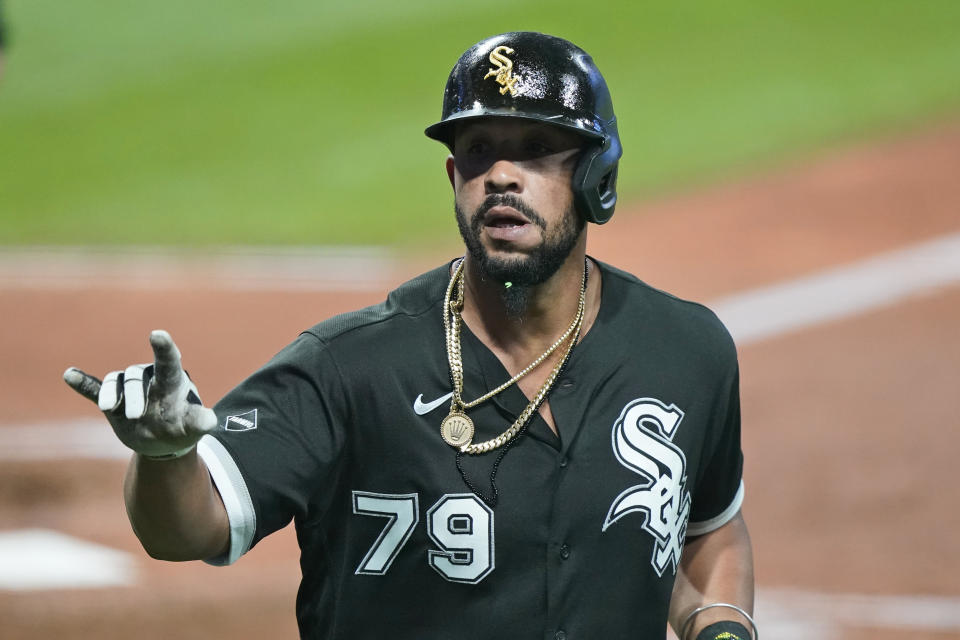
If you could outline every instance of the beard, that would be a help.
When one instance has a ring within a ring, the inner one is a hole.
[[[469,219],[459,205],[454,204],[459,231],[469,254],[477,265],[482,278],[510,285],[502,287],[499,291],[509,317],[518,318],[525,313],[532,287],[543,283],[555,273],[567,258],[577,242],[586,223],[576,212],[572,204],[566,210],[559,224],[552,232],[548,231],[546,220],[514,194],[490,194]],[[541,228],[543,239],[542,243],[527,255],[509,258],[491,256],[480,241],[485,213],[494,206],[509,206],[520,212],[533,224]]]

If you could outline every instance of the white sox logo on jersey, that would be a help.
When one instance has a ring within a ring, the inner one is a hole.
[[[627,403],[613,427],[612,442],[614,453],[621,464],[644,478],[643,483],[626,489],[613,500],[603,525],[603,531],[627,514],[638,512],[644,517],[643,529],[655,537],[656,543],[651,563],[660,577],[670,564],[675,575],[682,550],[692,498],[686,487],[686,461],[683,451],[671,442],[684,414],[674,405],[667,406],[655,398],[640,398]]]

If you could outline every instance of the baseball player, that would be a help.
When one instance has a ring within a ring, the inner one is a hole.
[[[228,565],[293,519],[301,549],[302,581],[295,609],[303,638],[663,638],[668,621],[683,640],[755,639],[751,546],[740,511],[743,498],[737,358],[730,336],[710,310],[651,288],[628,273],[586,255],[586,223],[605,224],[614,213],[620,142],[608,87],[590,56],[570,42],[540,33],[514,32],[488,38],[465,51],[448,77],[440,120],[425,132],[450,150],[445,164],[467,253],[397,288],[379,305],[335,317],[310,328],[210,409],[203,406],[168,333],[150,334],[156,362],[106,374],[103,382],[72,367],[65,372],[66,383],[99,405],[121,440],[135,452],[124,487],[132,526],[150,555],[169,560],[197,559]]]

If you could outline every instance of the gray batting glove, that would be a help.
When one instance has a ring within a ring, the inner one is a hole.
[[[152,364],[132,365],[125,370],[108,373],[102,381],[73,367],[67,369],[63,375],[65,382],[81,395],[98,404],[121,442],[137,453],[153,459],[169,459],[179,457],[193,450],[200,438],[217,427],[219,421],[212,409],[203,406],[196,387],[182,368],[180,353],[167,331],[158,330],[151,332],[150,341],[156,361]]]

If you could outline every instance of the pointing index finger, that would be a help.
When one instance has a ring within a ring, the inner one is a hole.
[[[168,333],[162,330],[154,330],[150,336],[150,342],[154,352],[155,362],[154,381],[157,391],[161,393],[175,389],[182,377],[181,356],[179,350]]]

